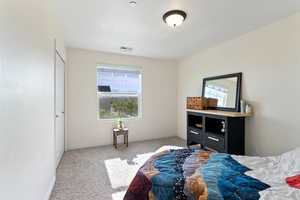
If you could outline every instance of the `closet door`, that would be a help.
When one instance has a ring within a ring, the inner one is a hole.
[[[56,114],[55,123],[55,133],[56,163],[58,167],[58,165],[61,159],[65,149],[65,112],[64,114],[65,108],[65,104],[64,106],[65,98],[65,90],[64,92],[65,84],[65,65],[63,60],[56,52],[55,78],[55,110]]]

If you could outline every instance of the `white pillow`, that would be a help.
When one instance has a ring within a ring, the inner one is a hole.
[[[280,168],[282,171],[283,172],[289,176],[294,176],[292,175],[300,174],[300,147],[297,148],[291,151],[285,153],[280,156],[279,157],[279,162]]]

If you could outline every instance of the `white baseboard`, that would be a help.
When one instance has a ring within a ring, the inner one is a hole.
[[[69,147],[67,147],[65,151],[76,150],[88,148],[100,147],[107,146],[111,145],[112,147],[112,141],[108,143],[104,143],[95,145],[73,145]],[[170,136],[153,137],[146,138],[132,139],[129,140],[129,143],[136,142],[140,142],[152,140],[163,139],[176,137],[180,137],[177,135],[168,135]]]
[[[44,199],[45,200],[49,200],[53,189],[55,184],[56,178],[56,176],[54,176],[51,181],[49,185],[49,187]]]

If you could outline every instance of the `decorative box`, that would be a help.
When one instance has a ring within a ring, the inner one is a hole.
[[[218,99],[212,98],[208,98],[208,106],[209,108],[213,108],[217,107],[218,103]]]

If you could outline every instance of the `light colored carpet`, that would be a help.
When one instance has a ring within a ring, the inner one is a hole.
[[[173,137],[171,138],[160,139],[140,142],[129,143],[129,147],[121,146],[117,150],[112,147],[114,146],[108,146],[84,149],[69,151],[65,153],[59,167],[58,167],[56,184],[52,193],[50,200],[122,200],[127,188],[138,169],[155,151],[164,146],[170,145],[173,146],[185,146],[186,142],[178,137]]]

